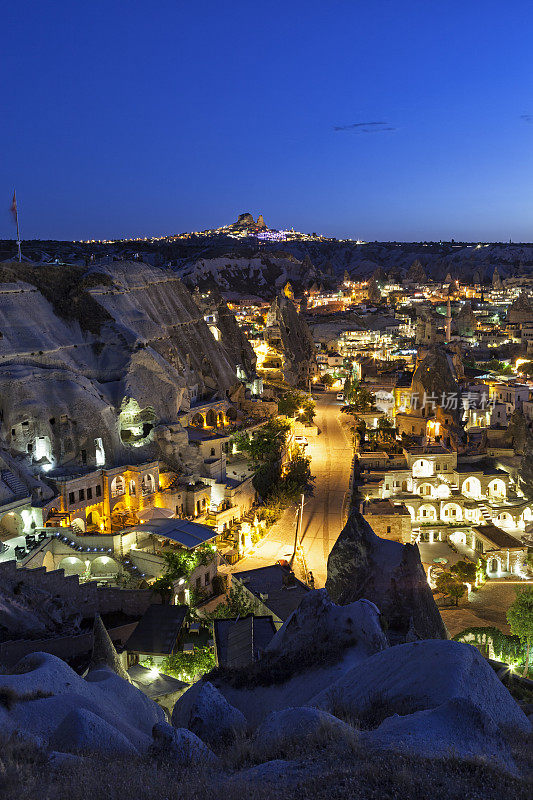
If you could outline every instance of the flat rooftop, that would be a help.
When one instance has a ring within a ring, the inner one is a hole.
[[[287,580],[290,574],[288,569],[278,564],[240,572],[233,573],[233,577],[239,581],[281,620],[285,621],[288,617],[298,606],[309,590],[308,586],[295,577],[291,576],[291,582],[289,586]]]

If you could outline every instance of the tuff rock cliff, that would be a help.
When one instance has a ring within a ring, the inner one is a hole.
[[[0,277],[0,443],[14,455],[34,463],[58,465],[85,462],[90,466],[98,462],[98,452],[108,465],[121,461],[154,458],[162,454],[178,463],[187,459],[188,439],[179,419],[196,399],[232,396],[240,388],[232,346],[216,339],[190,293],[172,271],[160,269],[138,262],[117,261],[84,268],[64,265],[1,264]],[[124,434],[123,421],[127,415],[138,420],[144,435],[134,442]]]

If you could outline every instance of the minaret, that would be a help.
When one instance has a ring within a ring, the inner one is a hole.
[[[451,311],[450,299],[448,295],[447,304],[446,327],[446,341],[448,344],[451,340],[451,324],[452,320]]]

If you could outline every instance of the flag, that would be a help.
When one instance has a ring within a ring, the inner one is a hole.
[[[16,194],[16,190],[14,190],[13,198],[11,206],[11,210],[14,220],[17,224],[18,226],[18,214],[17,207]]]

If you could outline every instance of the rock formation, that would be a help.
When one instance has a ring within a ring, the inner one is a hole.
[[[407,280],[416,283],[421,284],[426,282],[427,278],[426,273],[421,263],[417,258],[411,265],[408,271],[406,276]]]
[[[131,682],[128,674],[124,668],[108,633],[99,614],[96,614],[94,619],[93,632],[93,648],[89,666],[89,670],[103,667],[107,667],[126,681]]]
[[[276,653],[281,655],[293,652],[303,651],[309,647],[311,643],[315,645],[328,642],[331,647],[337,650],[357,645],[361,650],[361,654],[370,655],[387,647],[388,643],[380,624],[380,616],[378,608],[366,599],[361,599],[347,605],[337,605],[331,601],[325,589],[310,591],[297,608],[284,623],[271,640],[266,650],[271,655]]]
[[[328,558],[326,590],[335,603],[346,604],[364,598],[372,602],[379,608],[384,619],[390,641],[404,641],[411,627],[420,638],[446,638],[446,630],[436,606],[422,566],[417,546],[379,539],[360,513],[353,513],[336,542]]]
[[[308,379],[312,373],[312,367],[316,362],[316,350],[312,336],[306,323],[297,312],[293,302],[285,294],[280,294],[274,300],[268,312],[264,337],[272,346],[277,348],[283,353],[285,360],[283,371],[286,380],[289,384],[306,386]]]
[[[0,398],[0,444],[18,458],[42,466],[60,466],[65,463],[112,464],[160,457],[177,458],[189,443],[177,417],[197,398],[229,394],[240,385],[234,359],[247,356],[243,344],[217,341],[188,290],[173,273],[138,262],[113,262],[94,265],[88,270],[67,266],[3,264],[0,277],[13,282],[0,284]],[[125,408],[139,420],[147,434],[133,443],[122,432],[122,415]],[[23,280],[17,280],[18,269]]]

